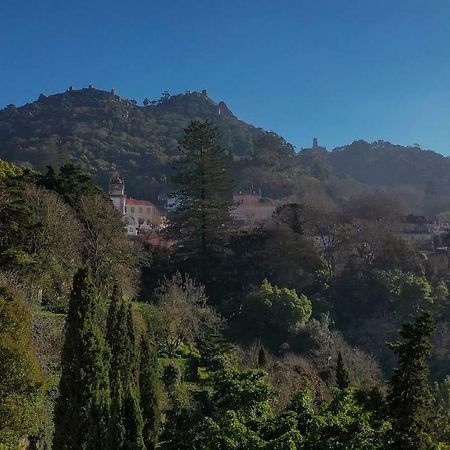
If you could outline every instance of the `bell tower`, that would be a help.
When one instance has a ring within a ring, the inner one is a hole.
[[[108,190],[109,195],[116,209],[118,209],[123,216],[125,213],[125,202],[126,198],[125,193],[125,186],[123,180],[117,173],[110,178]]]

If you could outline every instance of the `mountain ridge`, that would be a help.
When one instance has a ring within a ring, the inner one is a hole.
[[[172,173],[172,162],[179,156],[178,144],[184,129],[191,120],[212,120],[219,128],[219,144],[226,149],[237,191],[258,186],[268,197],[282,197],[298,192],[301,177],[309,176],[324,184],[331,177],[346,177],[366,186],[394,189],[407,187],[417,191],[415,195],[447,198],[450,187],[450,158],[432,150],[425,150],[412,146],[402,146],[379,140],[371,143],[361,140],[320,153],[314,149],[297,150],[279,135],[240,120],[224,102],[210,98],[206,90],[173,95],[166,92],[157,101],[145,99],[141,107],[136,101],[120,97],[115,91],[98,90],[91,86],[76,90],[70,87],[67,91],[46,96],[41,94],[37,100],[19,107],[9,105],[0,111],[0,159],[43,169],[48,165],[60,165],[67,162],[77,163],[93,175],[101,186],[106,187],[110,173],[118,171],[125,177],[130,195],[155,200],[170,189],[169,181]]]

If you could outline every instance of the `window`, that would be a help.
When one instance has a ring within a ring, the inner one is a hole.
[[[152,208],[151,207],[147,207],[147,213],[150,214],[151,214]]]
[[[132,214],[133,213],[135,212],[135,207],[131,207],[130,209]]]
[[[143,213],[143,209],[144,208],[140,207],[139,206],[138,211],[141,215]]]

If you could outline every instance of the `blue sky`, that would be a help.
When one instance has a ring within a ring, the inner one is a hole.
[[[224,100],[233,112],[245,121],[279,133],[298,148],[309,146],[313,135],[329,148],[349,143],[356,139],[376,140],[383,139],[402,144],[417,144],[450,155],[450,2],[446,0],[166,0],[0,0],[0,107],[12,103],[19,105],[36,99],[40,93],[49,94],[64,91],[70,84],[78,88],[91,84],[102,89],[115,88],[120,95],[140,101],[145,97],[156,98],[165,90],[175,93],[206,88],[214,100]]]

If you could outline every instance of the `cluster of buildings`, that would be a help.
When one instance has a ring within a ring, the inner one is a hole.
[[[121,213],[126,229],[127,236],[131,239],[135,239],[139,236],[144,237],[147,241],[156,246],[166,246],[164,239],[156,232],[164,227],[165,221],[165,214],[154,204],[147,200],[140,200],[129,197],[125,194],[125,185],[123,180],[120,176],[116,175],[110,179],[108,193],[116,209]],[[411,214],[400,218],[398,230],[398,234],[418,248],[424,251],[433,271],[440,275],[450,275],[450,247],[442,246],[442,237],[450,232],[450,222],[432,222],[424,216],[413,215]],[[233,195],[233,206],[230,212],[237,225],[243,229],[253,229],[261,226],[270,221],[277,207],[281,206],[285,202],[281,200],[275,201],[263,198],[261,191],[250,191],[245,193],[241,192]],[[176,209],[176,200],[168,198],[166,202],[166,210]]]
[[[164,226],[165,216],[164,212],[151,202],[147,200],[139,200],[127,196],[125,192],[125,187],[124,180],[118,175],[114,175],[110,180],[108,189],[108,193],[114,206],[121,214],[126,227],[128,236],[135,236],[158,230]],[[283,202],[263,198],[261,192],[252,191],[247,193],[239,193],[233,195],[233,206],[230,212],[232,217],[240,227],[251,229],[262,225],[270,219],[278,206]],[[166,198],[165,201],[167,211],[173,210],[176,206],[176,200],[172,198]]]

